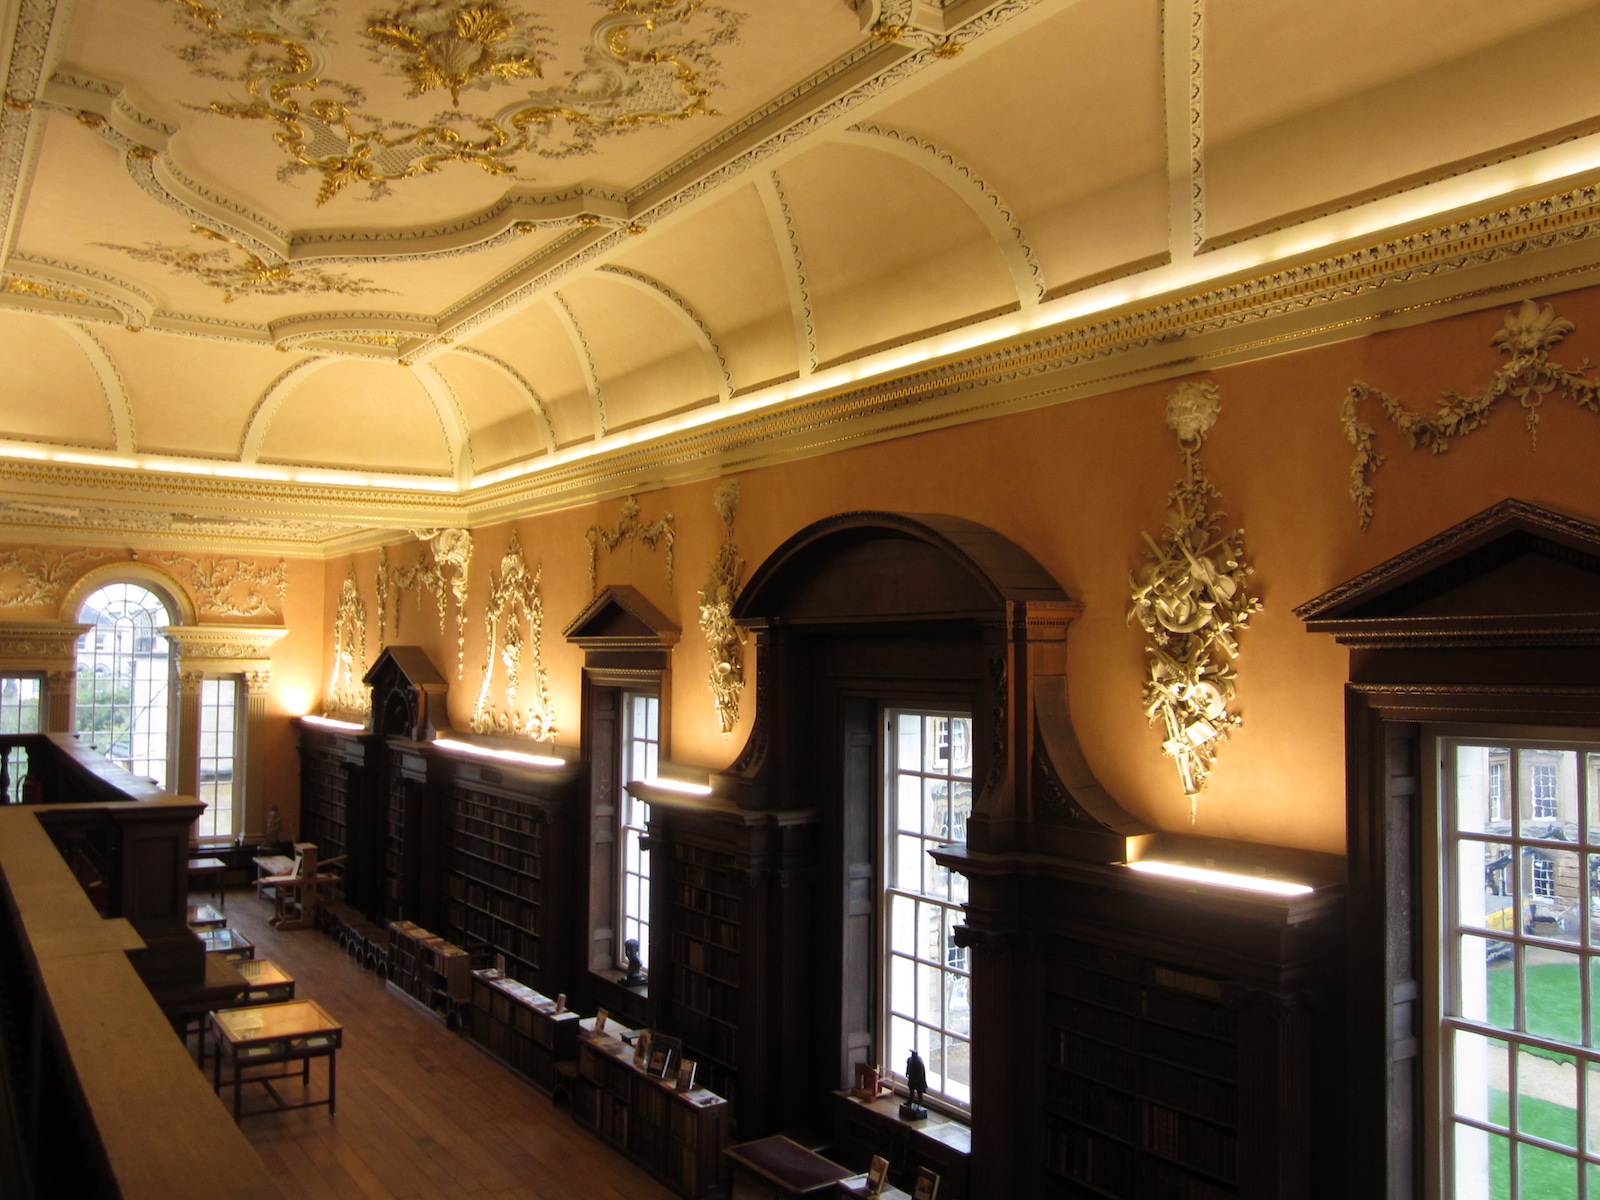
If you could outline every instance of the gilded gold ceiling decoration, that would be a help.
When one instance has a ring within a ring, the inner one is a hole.
[[[68,300],[88,303],[92,302],[88,295],[80,291],[52,286],[21,278],[7,277],[4,281],[4,291],[11,294],[35,296],[47,299]]]
[[[270,264],[232,239],[196,224],[190,230],[201,237],[225,243],[223,247],[204,251],[152,242],[140,247],[104,242],[96,244],[123,252],[138,261],[156,263],[221,291],[225,304],[241,297],[322,294],[363,295],[391,292],[364,279],[307,266],[292,266],[282,262]]]
[[[481,686],[469,725],[472,732],[523,737],[538,741],[552,740],[558,731],[542,656],[543,610],[541,584],[542,568],[529,574],[518,536],[514,530],[498,571],[491,572],[485,620],[487,643]],[[523,663],[523,623],[527,624],[528,674],[532,699],[526,709],[518,712],[517,696]],[[490,704],[489,698],[497,657],[505,669],[505,711]]]
[[[0,550],[0,608],[56,607],[74,580],[92,567],[103,563],[112,557],[111,552],[100,550],[79,550],[65,551],[45,550],[29,546]]]
[[[1246,590],[1251,567],[1243,561],[1243,530],[1218,531],[1225,514],[1209,512],[1210,501],[1221,496],[1206,476],[1198,451],[1220,412],[1220,397],[1214,383],[1186,381],[1169,396],[1166,423],[1177,437],[1184,461],[1184,477],[1169,494],[1161,541],[1144,534],[1146,564],[1130,580],[1132,593],[1128,619],[1145,630],[1151,659],[1143,693],[1144,715],[1164,729],[1163,751],[1174,760],[1194,819],[1197,801],[1222,743],[1243,719],[1229,708],[1236,696],[1236,678],[1230,661],[1238,655],[1237,633],[1263,605]]]
[[[596,0],[603,14],[593,25],[587,47],[557,46],[530,9],[496,0],[473,4],[420,0],[370,15],[361,34],[370,57],[410,83],[407,100],[423,100],[436,90],[450,92],[452,108],[427,114],[391,107],[333,74],[341,48],[332,5],[314,0],[271,4],[266,0],[176,0],[181,20],[196,39],[177,51],[196,74],[243,88],[247,99],[215,99],[208,108],[221,116],[276,125],[275,139],[289,155],[280,179],[314,171],[322,176],[316,202],[323,203],[353,183],[364,183],[378,199],[396,182],[462,162],[496,175],[517,176],[534,160],[563,158],[589,152],[601,138],[713,112],[708,102],[720,74],[716,48],[737,41],[742,14],[699,0]],[[506,90],[554,72],[562,62],[560,81],[507,98]]]
[[[353,563],[342,586],[334,624],[333,649],[334,666],[329,685],[325,711],[365,716],[371,712],[370,692],[364,682],[366,672],[367,620],[366,602],[360,590]]]
[[[183,555],[145,553],[140,560],[161,565],[185,584],[195,600],[199,615],[243,618],[261,615],[280,616],[286,596],[287,581],[286,564],[280,559],[273,567],[263,567],[254,562],[231,556],[196,558]]]
[[[699,611],[701,628],[706,638],[712,662],[708,681],[722,733],[730,734],[738,720],[740,695],[744,686],[742,645],[745,637],[731,617],[732,604],[737,596],[744,562],[734,541],[733,526],[740,500],[741,487],[737,478],[723,481],[714,494],[713,502],[724,528],[724,538],[710,569],[710,578],[701,590]]]
[[[1546,396],[1557,392],[1590,411],[1600,411],[1600,381],[1586,377],[1587,361],[1574,371],[1550,360],[1548,352],[1576,328],[1571,321],[1555,316],[1552,306],[1525,300],[1518,311],[1506,313],[1503,327],[1491,338],[1491,344],[1509,357],[1483,389],[1465,396],[1451,391],[1438,400],[1432,413],[1415,414],[1388,393],[1361,382],[1351,384],[1341,405],[1340,418],[1347,438],[1356,448],[1349,488],[1362,530],[1370,526],[1376,492],[1368,481],[1387,459],[1375,449],[1376,429],[1358,419],[1357,407],[1370,398],[1378,399],[1386,416],[1405,437],[1410,449],[1426,448],[1437,455],[1448,450],[1451,439],[1466,436],[1486,423],[1498,402],[1510,396],[1522,405],[1531,448],[1536,449],[1540,408]]]
[[[619,546],[641,540],[652,551],[659,545],[664,545],[666,577],[668,591],[672,591],[674,579],[674,553],[675,531],[673,514],[669,512],[658,520],[648,525],[641,524],[638,519],[640,509],[635,497],[630,495],[625,499],[621,516],[613,529],[608,530],[597,524],[590,527],[584,534],[590,548],[590,578],[592,595],[598,595],[598,556],[602,547],[609,553]]]

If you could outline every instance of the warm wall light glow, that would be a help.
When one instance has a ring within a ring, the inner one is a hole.
[[[705,796],[711,795],[713,791],[712,786],[681,780],[655,777],[642,779],[636,781],[642,786],[690,795]]]
[[[435,738],[432,743],[435,747],[446,750],[505,761],[543,767],[559,767],[567,765],[562,758],[492,748],[448,738]]]
[[[349,730],[365,730],[365,725],[317,715],[308,714],[300,718],[305,722],[322,727]]]
[[[309,693],[303,689],[293,688],[283,690],[278,694],[283,711],[294,715],[306,715],[312,704],[312,699]]]
[[[1181,864],[1148,860],[1128,863],[1129,868],[1142,872],[1176,878],[1209,885],[1284,896],[1308,894],[1314,889],[1307,885],[1187,866]]]

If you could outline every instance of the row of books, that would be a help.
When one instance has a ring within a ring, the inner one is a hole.
[[[527,900],[537,900],[540,895],[540,880],[536,875],[528,874],[453,850],[446,861],[447,879],[459,877],[474,881]]]
[[[697,1012],[725,1022],[737,1022],[739,1018],[738,1009],[739,987],[687,970],[679,964],[674,970],[674,995],[677,1002]]]
[[[538,818],[528,805],[511,802],[504,802],[507,806],[465,799],[458,793],[454,798],[452,818],[477,822],[537,839],[542,836],[544,822]]]
[[[678,930],[673,931],[673,953],[674,961],[694,971],[706,974],[725,983],[737,986],[739,957],[738,951],[711,945],[693,938]]]
[[[453,851],[479,859],[485,862],[511,868],[522,875],[537,878],[542,871],[542,854],[499,843],[456,830],[451,830],[447,838],[447,846]]]
[[[526,895],[501,889],[490,883],[452,870],[446,877],[446,896],[452,900],[459,901],[502,920],[508,921],[537,933],[540,904],[536,902],[536,894]]]
[[[673,913],[674,930],[685,935],[735,952],[739,951],[740,927],[730,922],[688,909],[676,907]]]
[[[736,898],[709,891],[680,882],[676,888],[674,899],[677,904],[691,910],[708,914],[724,920],[738,920],[742,907]]]

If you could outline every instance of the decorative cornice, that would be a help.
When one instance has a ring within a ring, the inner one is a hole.
[[[75,668],[78,641],[81,635],[94,627],[92,623],[0,620],[0,665],[9,670],[29,669],[38,670],[71,670]]]
[[[217,670],[246,663],[261,665],[270,662],[272,647],[289,632],[284,626],[204,624],[191,626],[171,625],[165,627],[161,632],[178,647],[180,670]]]

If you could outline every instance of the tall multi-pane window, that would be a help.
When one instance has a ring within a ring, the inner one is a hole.
[[[136,584],[118,583],[99,588],[84,601],[78,620],[94,625],[81,636],[78,646],[76,714],[75,728],[81,740],[137,774],[165,787],[169,781],[171,674],[168,640],[160,633],[169,622],[169,614],[159,595]]]
[[[237,718],[242,680],[237,677],[203,679],[200,708],[198,796],[208,807],[200,819],[199,832],[200,837],[231,837],[238,832],[239,809],[235,802],[235,778],[239,755],[240,724]]]
[[[1557,768],[1553,765],[1542,763],[1531,765],[1530,780],[1532,798],[1532,814],[1535,818],[1546,819],[1556,819],[1559,813],[1557,779]]]
[[[1489,818],[1492,822],[1506,820],[1505,807],[1505,788],[1507,767],[1505,761],[1491,761],[1489,765],[1488,788]]]
[[[1464,1200],[1600,1199],[1600,843],[1600,741],[1439,738],[1438,838],[1437,878],[1423,892],[1437,897],[1438,973],[1431,982],[1430,1009],[1438,1019],[1430,1048],[1440,1136],[1432,1194]],[[1501,782],[1508,819],[1494,817],[1495,761],[1512,762]]]
[[[971,1105],[970,980],[965,949],[956,944],[954,929],[963,922],[961,907],[968,897],[965,878],[936,863],[928,851],[963,836],[972,803],[971,718],[961,713],[893,710],[887,714],[885,759],[884,848],[885,903],[882,919],[883,1008],[879,1041],[886,1067],[900,1074],[913,1048],[924,1061],[929,1096],[961,1109]]]
[[[659,755],[660,700],[656,695],[626,691],[623,696],[622,744],[619,799],[619,910],[622,935],[618,945],[618,966],[622,965],[622,941],[637,939],[642,964],[648,966],[649,930],[649,857],[642,846],[649,820],[649,805],[628,794],[627,783],[657,776]]]
[[[42,712],[43,697],[42,682],[38,676],[18,675],[0,676],[0,734],[23,734],[40,732],[43,727]],[[21,747],[5,753],[8,784],[0,803],[14,803],[20,801],[25,772],[26,756]]]

